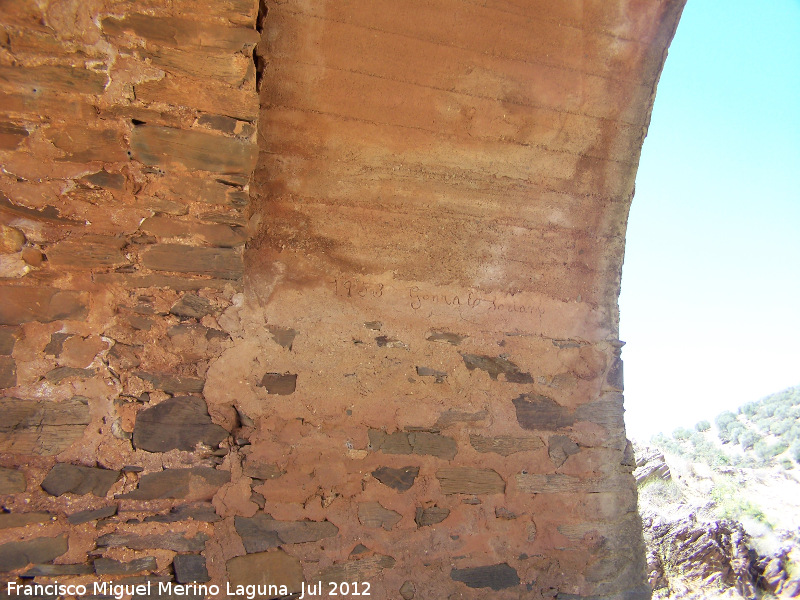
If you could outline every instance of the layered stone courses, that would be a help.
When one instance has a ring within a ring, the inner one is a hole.
[[[644,558],[623,424],[616,301],[627,211],[658,74],[683,1],[541,2],[443,0],[280,2],[248,0],[109,2],[53,1],[10,3],[0,16],[0,364],[0,488],[6,511],[0,521],[0,570],[6,578],[77,580],[92,574],[155,581],[285,585],[290,593],[317,581],[368,582],[374,598],[405,597],[644,597]]]

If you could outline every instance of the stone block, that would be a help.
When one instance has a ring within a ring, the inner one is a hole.
[[[205,557],[198,554],[179,554],[174,557],[173,564],[177,583],[203,583],[209,581],[210,579],[206,566]]]
[[[548,454],[556,467],[560,467],[566,461],[568,457],[578,453],[580,449],[576,443],[567,436],[559,435],[553,435],[548,440]]]
[[[65,380],[73,377],[83,379],[87,379],[93,377],[96,373],[96,369],[84,369],[64,366],[62,367],[58,367],[50,371],[45,374],[45,379],[53,385],[57,385],[61,383]]]
[[[24,567],[29,564],[47,563],[67,552],[68,548],[68,539],[66,534],[51,538],[42,537],[20,542],[10,542],[0,546],[0,572],[9,572]]]
[[[26,489],[26,482],[24,474],[18,470],[2,467],[0,467],[0,495],[14,494],[24,492]]]
[[[384,507],[378,502],[374,501],[372,502],[362,502],[358,504],[358,517],[361,524],[367,527],[374,528],[382,528],[388,531],[392,529],[402,518],[402,514]]]
[[[492,380],[498,380],[499,375],[503,375],[503,381],[510,383],[534,383],[531,374],[526,372],[522,372],[518,366],[510,360],[500,357],[493,357],[484,355],[466,354],[461,354],[462,358],[466,367],[470,371],[477,369],[486,371]]]
[[[70,400],[58,402],[26,400],[11,398],[0,399],[0,413],[6,416],[0,423],[0,451],[15,454],[37,454],[47,456],[57,454],[67,448],[75,441],[82,437],[90,419],[87,400],[78,396]]]
[[[294,393],[296,389],[297,375],[288,373],[283,374],[277,373],[266,373],[262,379],[258,386],[265,388],[268,394],[287,395]]]
[[[304,577],[300,559],[289,555],[280,549],[267,552],[259,552],[233,558],[226,563],[229,582],[237,598],[244,598],[246,593],[246,586],[252,585],[259,586],[275,586],[279,588],[273,591],[267,588],[265,597],[280,597],[301,592]],[[241,586],[241,593],[237,592]]]
[[[46,250],[48,260],[52,266],[73,269],[113,268],[125,265],[129,262],[121,250],[127,242],[121,238],[96,236],[85,236],[78,238],[73,238],[60,242]]]
[[[171,531],[166,533],[158,534],[114,533],[109,533],[99,537],[95,542],[98,547],[128,548],[134,550],[164,549],[176,552],[199,552],[204,550],[206,541],[210,538],[204,533],[200,532],[189,538],[185,537],[184,532],[178,531]]]
[[[29,524],[35,524],[51,522],[56,520],[56,515],[46,512],[32,512],[28,513],[0,513],[0,529],[5,529],[19,527],[23,527]]]
[[[213,504],[202,502],[191,504],[185,504],[173,507],[168,513],[145,517],[144,521],[149,522],[172,523],[191,519],[192,520],[211,523],[221,520],[221,518],[214,508]]]
[[[232,248],[243,244],[247,241],[248,233],[244,227],[234,227],[224,224],[211,224],[180,220],[163,216],[155,216],[146,219],[140,226],[140,230],[161,238],[182,238],[189,239],[196,238],[212,246]]]
[[[94,572],[98,575],[128,575],[138,573],[145,571],[155,571],[157,568],[156,558],[152,556],[147,556],[125,562],[112,559],[102,558],[98,558],[94,560]]]
[[[164,271],[212,276],[228,280],[237,280],[242,278],[243,272],[243,264],[241,256],[236,250],[224,248],[207,248],[181,245],[177,244],[158,244],[145,251],[142,257],[142,264],[149,269],[157,271]],[[166,281],[165,286],[171,285]]]
[[[388,434],[378,430],[370,429],[368,433],[370,442],[370,447],[387,454],[413,454],[434,456],[448,460],[452,460],[457,452],[457,446],[454,439],[437,433],[427,432],[396,432]]]
[[[332,565],[320,571],[313,579],[318,581],[327,582],[373,582],[383,570],[394,567],[396,560],[390,556],[378,554],[374,554]]]
[[[15,150],[29,135],[28,130],[23,127],[14,123],[4,122],[0,122],[0,150]],[[0,249],[2,246],[2,242],[0,242]]]
[[[117,506],[109,506],[99,509],[78,511],[67,516],[67,520],[71,525],[76,525],[101,519],[109,518],[117,513]]]
[[[105,74],[77,67],[44,65],[33,67],[0,66],[0,82],[21,89],[28,93],[32,90],[46,90],[52,92],[71,92],[87,94],[102,94],[108,78]]]
[[[195,294],[187,293],[182,296],[170,309],[170,313],[181,318],[194,318],[198,319],[204,316],[213,313],[214,309],[211,305],[210,301]]]
[[[175,106],[183,106],[206,112],[254,122],[258,115],[258,98],[253,89],[246,86],[239,88],[223,82],[207,79],[201,80],[176,74],[169,74],[161,80],[142,82],[134,86],[136,97],[146,103],[159,102],[169,103]]]
[[[187,376],[182,376],[165,373],[151,373],[140,371],[135,371],[134,375],[152,384],[154,388],[159,389],[171,394],[201,393],[204,386],[204,380],[200,378]]]
[[[17,329],[9,327],[0,327],[0,356],[11,356],[16,341]]]
[[[469,336],[455,334],[455,333],[443,331],[435,331],[430,333],[426,336],[426,340],[434,342],[442,342],[457,346]]]
[[[295,338],[299,332],[295,329],[271,325],[269,325],[268,328],[272,338],[276,343],[290,351],[292,350],[292,346]]]
[[[486,409],[475,412],[467,412],[453,409],[449,409],[441,413],[435,424],[436,428],[445,428],[460,423],[477,423],[486,419],[490,415]]]
[[[193,451],[199,443],[216,448],[222,440],[228,436],[228,432],[220,426],[213,423],[208,413],[207,406],[203,399],[189,396],[169,398],[152,407],[146,408],[138,412],[133,432],[133,441],[134,447],[152,452],[164,452],[174,449]]]
[[[125,175],[118,173],[110,173],[104,169],[83,177],[84,180],[92,185],[102,188],[120,190],[124,189],[126,179]]]
[[[495,470],[469,467],[447,467],[438,470],[436,476],[440,483],[442,491],[445,495],[454,494],[488,494],[505,493],[505,481]]]
[[[39,577],[55,577],[73,575],[87,575],[94,572],[91,565],[79,564],[60,564],[56,565],[46,564],[39,564],[32,567],[20,575],[24,579]]]
[[[517,420],[521,427],[528,430],[555,430],[572,425],[575,421],[575,417],[572,411],[560,405],[552,399],[542,395],[532,394],[523,394],[513,400],[516,413]]]
[[[215,173],[249,175],[254,169],[258,154],[257,146],[253,142],[197,131],[150,125],[142,125],[134,128],[131,134],[131,146],[135,159],[147,165],[168,168],[178,166],[194,170],[210,171]]]
[[[76,122],[69,122],[65,125],[53,126],[46,130],[46,136],[55,146],[67,154],[60,160],[67,160],[80,163],[93,161],[112,162],[120,162],[128,160],[125,143],[119,131],[114,129],[99,129],[88,127],[86,123]]]
[[[450,514],[450,510],[442,507],[433,506],[431,507],[417,507],[415,518],[415,521],[419,527],[424,527],[440,523]]]
[[[241,538],[248,553],[261,552],[285,544],[293,544],[318,541],[325,538],[335,536],[339,530],[334,524],[327,521],[281,521],[273,519],[268,515],[263,513],[259,513],[252,517],[235,516],[235,527]]]
[[[255,73],[251,58],[240,54],[233,54],[222,51],[161,47],[141,52],[142,56],[169,73],[179,75],[186,75],[196,78],[204,78],[218,81],[233,86],[252,87]]]
[[[0,389],[6,389],[15,387],[17,383],[16,372],[16,361],[10,356],[0,356]]]
[[[474,567],[459,569],[452,569],[450,575],[451,579],[461,582],[471,588],[490,588],[495,591],[520,585],[520,580],[517,571],[506,563],[502,563],[494,565]]]
[[[79,320],[84,319],[88,312],[88,293],[82,292],[60,290],[49,287],[4,286],[3,291],[3,301],[0,305],[0,325],[16,325],[32,321],[47,322],[70,319]]]
[[[140,478],[138,488],[130,492],[117,496],[121,499],[140,500],[149,500],[161,498],[173,498],[191,501],[209,501],[221,486],[230,481],[230,472],[217,470],[213,468],[199,466],[190,468],[170,469],[144,475]]]
[[[407,466],[402,468],[380,467],[371,473],[374,477],[383,484],[402,492],[406,491],[412,487],[416,478],[419,473],[419,467]]]
[[[111,486],[116,482],[120,475],[120,471],[63,463],[57,463],[49,472],[41,484],[42,489],[52,496],[60,496],[66,493],[81,495],[90,493],[96,496],[103,497],[107,494]]]

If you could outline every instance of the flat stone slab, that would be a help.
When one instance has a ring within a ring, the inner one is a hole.
[[[241,538],[248,553],[261,552],[285,544],[312,542],[337,535],[339,530],[334,524],[327,521],[281,521],[273,519],[268,515],[261,513],[251,517],[235,516],[235,527]]]
[[[210,500],[221,486],[230,481],[230,472],[200,466],[182,469],[170,469],[143,475],[140,479],[138,489],[118,496],[119,499],[142,500],[148,500],[164,498],[176,498],[191,501],[205,501]]]
[[[88,293],[82,292],[59,290],[51,287],[15,286],[3,286],[3,300],[0,304],[0,325],[16,325],[33,321],[46,322],[69,319],[84,319],[88,312]]]
[[[207,406],[203,399],[191,396],[184,396],[167,399],[152,407],[143,409],[137,414],[133,433],[133,443],[136,448],[154,452],[164,452],[174,449],[193,451],[199,443],[215,448],[228,436],[228,432],[220,426],[213,423],[208,413]]]
[[[210,580],[206,565],[205,557],[198,554],[179,554],[174,557],[173,564],[176,580],[180,583],[203,583]]]
[[[452,569],[450,575],[452,580],[464,583],[471,588],[490,588],[495,591],[520,585],[520,581],[517,571],[506,563],[500,563],[500,564],[459,569]]]
[[[127,562],[104,558],[98,558],[94,560],[94,572],[98,575],[116,575],[140,573],[144,571],[153,571],[157,569],[157,565],[156,558],[152,556],[147,556],[136,559]]]
[[[416,478],[419,473],[419,467],[407,466],[402,468],[380,467],[371,473],[382,484],[402,492],[406,491],[412,487]]]
[[[57,463],[50,471],[41,484],[42,489],[52,496],[60,496],[66,493],[82,495],[91,493],[96,496],[103,497],[107,494],[110,488],[118,479],[120,475],[120,471],[63,463]]]
[[[26,491],[26,480],[23,473],[14,469],[0,467],[0,495],[20,493]]]
[[[47,456],[57,454],[69,447],[72,443],[82,437],[90,419],[88,403],[84,397],[73,397],[72,399],[59,402],[26,400],[14,398],[0,399],[0,413],[5,417],[0,423],[0,451],[15,454],[34,454]]]
[[[446,467],[437,471],[436,476],[440,483],[442,491],[445,495],[454,494],[488,494],[505,493],[505,481],[495,470],[470,467]]]
[[[129,548],[134,550],[165,549],[177,552],[198,552],[204,550],[206,541],[210,538],[206,534],[201,532],[189,538],[185,537],[184,532],[177,531],[160,534],[111,533],[99,537],[96,542],[98,547],[118,547]]]
[[[56,537],[42,537],[20,542],[12,542],[0,545],[0,572],[9,572],[24,567],[29,564],[47,563],[68,551],[68,539],[66,533]]]

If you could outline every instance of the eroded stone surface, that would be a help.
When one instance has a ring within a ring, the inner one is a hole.
[[[207,467],[193,467],[181,469],[170,469],[158,472],[146,474],[141,477],[137,489],[119,496],[120,499],[147,500],[165,498],[175,498],[191,501],[210,500],[219,488],[230,480],[230,473]]]
[[[212,423],[211,418],[208,414],[206,403],[200,398],[187,396],[168,399],[151,408],[146,409],[137,413],[135,426],[133,432],[133,444],[138,448],[152,452],[163,452],[173,449],[192,451],[198,443],[216,447],[229,433],[220,426]]]
[[[82,436],[90,420],[88,403],[85,398],[76,397],[70,400],[59,402],[25,400],[14,398],[0,400],[0,411],[6,416],[0,424],[0,451],[15,454],[31,454],[52,455],[61,452]]]
[[[49,472],[40,485],[49,495],[58,496],[67,493],[79,495],[91,493],[96,496],[104,497],[108,492],[111,486],[116,482],[120,475],[120,471],[98,468],[63,463],[57,463]]]

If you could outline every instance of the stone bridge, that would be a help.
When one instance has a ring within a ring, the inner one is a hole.
[[[0,579],[13,584],[53,582],[87,586],[75,595],[98,598],[110,592],[93,584],[201,584],[190,596],[246,597],[245,585],[272,584],[260,598],[334,590],[347,597],[439,599],[649,598],[630,449],[625,436],[617,301],[628,211],[659,74],[685,0],[264,0],[10,0],[0,2],[0,402]],[[133,591],[136,598],[181,596],[180,587]]]

